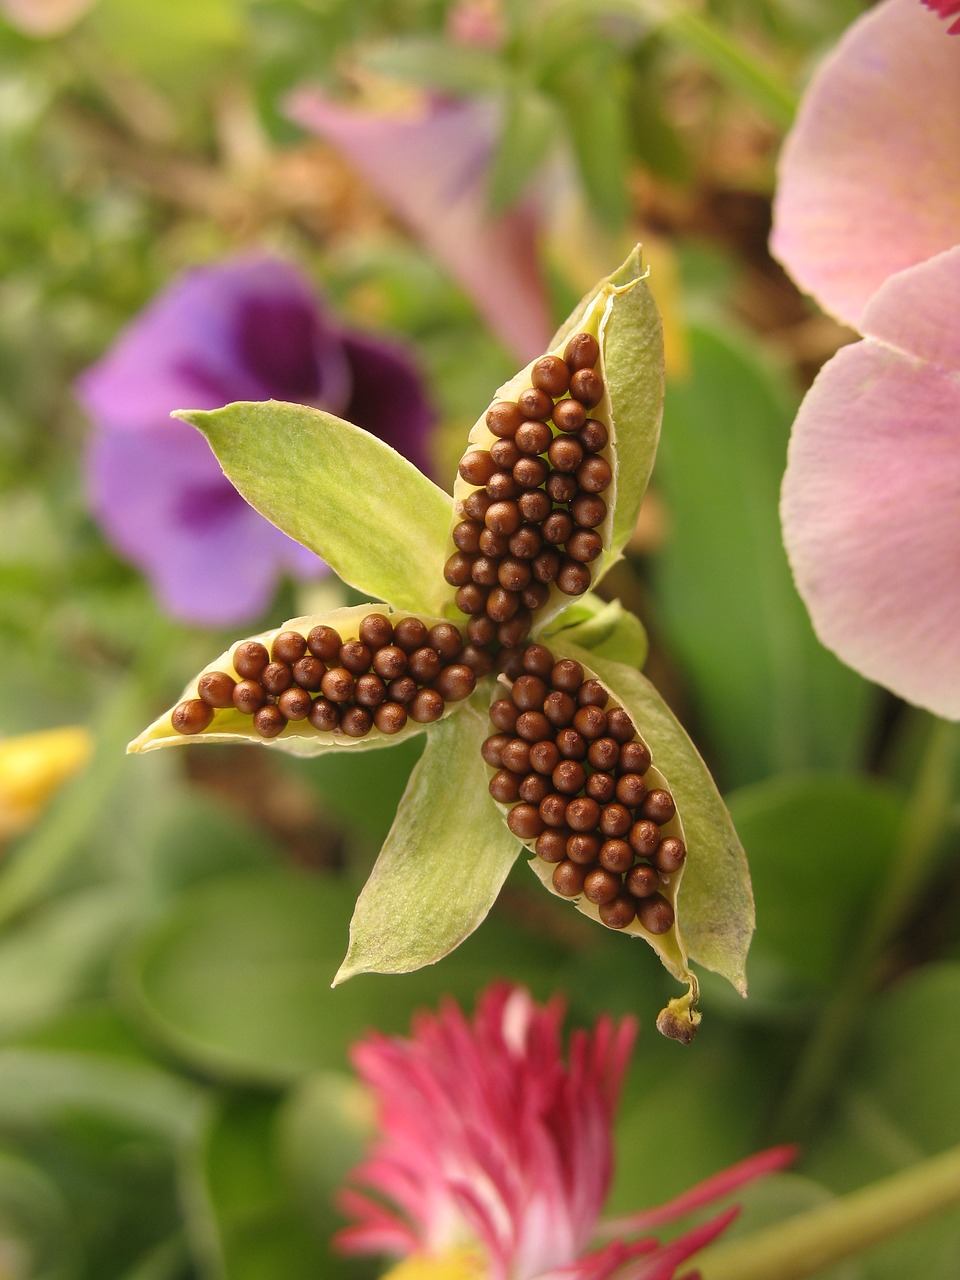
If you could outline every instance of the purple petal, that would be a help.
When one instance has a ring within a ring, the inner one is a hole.
[[[437,416],[426,396],[423,384],[410,359],[397,345],[355,332],[344,332],[342,343],[352,375],[352,393],[344,415],[349,421],[377,435],[426,473],[431,471],[428,446],[431,427]]]
[[[952,247],[960,238],[960,80],[956,44],[945,37],[943,26],[914,0],[886,0],[854,23],[812,80],[781,156],[771,248],[802,288],[814,295],[824,308],[856,327],[868,299],[888,276]]]
[[[958,247],[893,277],[882,287],[863,315],[866,340],[843,349],[825,366],[803,403],[793,429],[782,503],[784,535],[798,587],[822,641],[851,666],[910,701],[946,717],[960,718],[960,375],[960,327],[955,301],[960,294],[960,251]]]
[[[525,362],[545,350],[552,330],[546,288],[536,260],[536,217],[528,205],[494,216],[487,209],[486,177],[495,137],[495,112],[492,104],[482,101],[431,103],[415,116],[361,112],[338,105],[318,91],[299,90],[288,103],[290,117],[336,146],[463,286],[491,327]]]

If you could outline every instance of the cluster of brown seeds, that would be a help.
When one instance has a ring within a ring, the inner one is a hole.
[[[682,865],[687,851],[682,840],[661,830],[675,817],[676,807],[671,792],[647,782],[652,757],[627,711],[612,701],[600,681],[586,677],[582,665],[571,659],[557,659],[544,645],[530,644],[514,660],[510,695],[493,702],[489,715],[496,731],[483,742],[483,758],[495,771],[489,782],[490,794],[509,809],[508,825],[518,838],[531,843],[542,861],[554,864],[553,885],[561,895],[572,898],[583,896],[597,906],[601,920],[612,928],[627,928],[635,918],[652,934],[668,933],[674,922],[674,908],[659,889]]]
[[[410,720],[423,724],[439,720],[447,702],[459,701],[473,693],[477,677],[459,629],[451,623],[438,623],[429,628],[415,616],[392,622],[383,614],[371,613],[361,621],[356,639],[344,639],[335,628],[319,624],[305,636],[292,630],[278,632],[269,650],[257,640],[242,641],[232,653],[233,672],[217,671],[205,673],[198,682],[198,697],[179,703],[172,713],[172,727],[181,734],[199,734],[210,726],[218,709],[232,709],[251,716],[256,730],[264,739],[278,736],[290,721],[307,721],[317,730],[361,738],[375,728],[385,734],[397,734]]]
[[[607,426],[587,413],[603,399],[604,383],[596,367],[600,353],[598,340],[582,331],[569,340],[563,356],[545,355],[531,367],[531,386],[519,394],[516,401],[497,401],[486,413],[486,425],[496,439],[489,449],[470,449],[460,461],[459,475],[475,489],[458,505],[462,518],[452,531],[456,550],[445,563],[444,577],[456,590],[456,606],[470,618],[466,628],[470,642],[481,647],[497,642],[507,648],[523,643],[531,629],[533,613],[547,602],[552,582],[566,595],[579,596],[591,586],[590,564],[603,552],[600,530],[608,513],[603,494],[612,483],[612,466],[602,454],[609,441]]]

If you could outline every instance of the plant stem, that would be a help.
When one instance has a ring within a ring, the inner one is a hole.
[[[960,1201],[960,1146],[830,1203],[797,1215],[778,1225],[706,1251],[697,1261],[702,1280],[795,1280],[816,1275],[821,1269],[850,1257],[906,1229],[919,1224]]]
[[[873,987],[885,949],[926,883],[931,866],[950,818],[954,772],[960,743],[960,725],[937,720],[933,722],[914,786],[903,808],[903,821],[895,852],[870,909],[859,942],[837,982],[806,1045],[783,1104],[778,1127],[780,1133],[796,1135],[805,1131],[835,1077],[860,1024],[861,1007]]]

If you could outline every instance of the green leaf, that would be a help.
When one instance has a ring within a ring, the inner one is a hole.
[[[609,229],[618,230],[624,226],[631,208],[625,178],[630,168],[623,80],[608,48],[599,44],[581,46],[580,56],[567,61],[555,87],[565,117],[566,131],[572,145],[585,191],[592,209]],[[603,92],[597,92],[598,83],[603,85]]]
[[[439,614],[450,593],[442,578],[443,550],[450,519],[451,499],[412,464],[376,436],[320,410],[275,401],[234,403],[216,411],[182,411],[176,415],[203,431],[228,477],[245,499],[282,530],[321,556],[345,581],[367,595],[414,612]]]
[[[480,748],[489,731],[485,714],[470,704],[453,720],[439,723],[429,736],[423,754],[411,777],[395,822],[370,877],[359,898],[350,929],[350,945],[336,979],[337,983],[364,972],[404,973],[439,961],[472,933],[488,914],[518,853],[518,842],[501,823],[488,789]]]
[[[505,119],[489,175],[488,197],[493,211],[501,212],[513,206],[531,185],[553,148],[553,143],[561,128],[561,121],[555,105],[528,83],[515,85],[508,96]]]
[[[422,35],[374,43],[360,49],[359,62],[379,74],[442,92],[460,95],[489,92],[498,88],[503,80],[503,62],[495,53],[481,47],[455,43],[437,36]]]
[[[636,616],[625,609],[619,600],[606,602],[589,593],[562,613],[545,632],[545,639],[561,634],[565,643],[574,644],[597,655],[641,669],[646,661],[649,645],[645,628]]]
[[[664,776],[676,802],[688,849],[679,904],[680,926],[690,958],[725,977],[742,995],[746,993],[745,959],[754,927],[754,907],[746,858],[728,812],[708,770],[691,741],[652,684],[637,670],[565,644],[559,636],[554,643],[557,652],[572,657],[594,670],[601,681],[633,717],[639,733],[651,749],[654,764]]]

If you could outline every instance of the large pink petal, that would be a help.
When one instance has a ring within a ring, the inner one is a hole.
[[[914,0],[886,0],[855,22],[813,78],[781,156],[771,249],[804,290],[814,295],[825,309],[856,327],[869,298],[888,276],[960,243],[960,58],[941,21]]]
[[[302,89],[287,104],[290,117],[336,146],[467,291],[492,329],[526,362],[545,349],[552,330],[546,289],[536,258],[536,218],[531,207],[522,206],[496,216],[488,210],[486,178],[495,138],[495,120],[492,104],[478,100],[426,104],[417,115],[382,114],[345,108],[317,91]]]
[[[910,701],[950,718],[960,718],[960,312],[960,251],[960,246],[890,279],[863,314],[865,341],[844,348],[825,366],[803,402],[793,430],[781,503],[784,535],[796,581],[821,640],[851,666]]]

